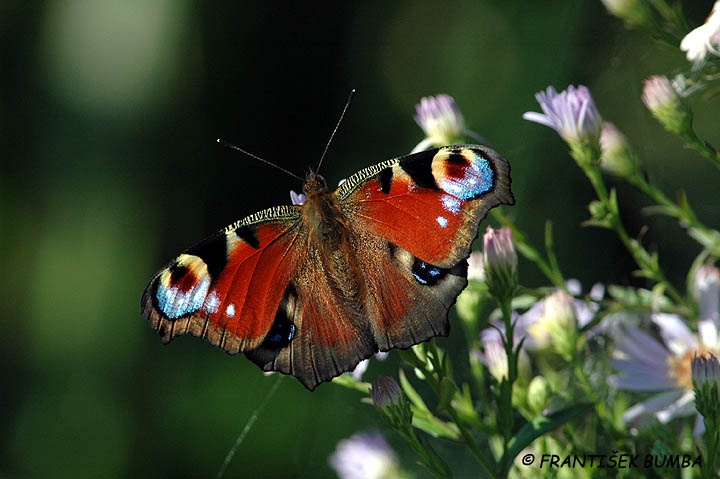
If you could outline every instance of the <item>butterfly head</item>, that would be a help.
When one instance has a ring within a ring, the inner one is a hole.
[[[327,184],[325,178],[321,175],[311,170],[306,176],[305,182],[303,188],[303,192],[307,197],[314,193],[320,192],[327,191]]]

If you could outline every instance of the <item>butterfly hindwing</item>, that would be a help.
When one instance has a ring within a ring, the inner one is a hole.
[[[264,370],[293,374],[309,389],[355,367],[358,362],[381,350],[405,348],[434,336],[448,335],[448,311],[467,282],[467,258],[481,220],[492,206],[513,203],[508,163],[491,149],[479,146],[450,146],[397,158],[365,169],[350,177],[333,193],[327,191],[321,176],[311,173],[305,185],[306,203],[267,209],[243,219],[181,254],[149,282],[142,299],[143,314],[166,342],[183,333],[199,336],[233,354],[241,351]]]

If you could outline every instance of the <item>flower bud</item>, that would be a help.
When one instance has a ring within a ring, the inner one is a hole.
[[[486,279],[490,293],[498,300],[510,299],[514,295],[518,282],[517,266],[518,260],[514,245],[512,231],[508,228],[495,229],[488,227],[483,237],[485,271]]]
[[[642,100],[651,113],[661,124],[665,129],[672,133],[683,135],[689,133],[691,129],[692,119],[692,114],[683,100],[677,92],[668,78],[664,76],[654,75],[644,81],[642,97]]]
[[[705,420],[706,428],[710,423],[720,427],[720,360],[712,354],[708,354],[704,356],[694,356],[691,364],[693,388],[695,393],[695,400],[696,408]]]
[[[601,154],[600,164],[602,169],[611,174],[621,177],[628,177],[632,175],[636,172],[636,158],[625,137],[612,123],[604,121],[600,138]]]

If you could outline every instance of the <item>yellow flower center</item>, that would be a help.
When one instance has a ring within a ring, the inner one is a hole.
[[[711,352],[706,348],[702,346],[696,349],[691,349],[687,351],[680,356],[671,356],[668,360],[668,366],[669,376],[674,380],[678,387],[681,387],[686,390],[692,390],[693,386],[692,377],[692,370],[691,366],[693,357],[698,356],[703,356]]]

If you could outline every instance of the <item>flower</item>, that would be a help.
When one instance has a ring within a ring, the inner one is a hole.
[[[628,23],[628,24],[641,26],[646,24],[649,19],[649,13],[646,5],[638,0],[602,0],[602,2],[608,11],[612,14]]]
[[[293,205],[301,205],[305,203],[307,198],[305,194],[301,193],[297,193],[293,190],[291,190],[290,193],[291,201]]]
[[[716,424],[720,418],[720,360],[715,356],[710,353],[705,356],[697,356],[692,359],[691,365],[693,385],[695,393],[695,404],[698,411],[707,420]]]
[[[473,251],[468,258],[468,268],[467,277],[470,282],[469,287],[465,288],[458,297],[456,303],[456,311],[459,317],[474,330],[479,318],[481,307],[485,296],[481,287],[479,287],[485,280],[484,262],[483,255],[480,251]]]
[[[481,282],[485,280],[484,259],[482,252],[478,251],[472,251],[468,259],[468,271],[467,276],[469,280],[473,280]]]
[[[465,122],[461,112],[454,99],[446,94],[440,94],[435,96],[423,97],[416,107],[415,121],[421,128],[426,136],[411,152],[423,151],[431,147],[436,147],[465,142],[464,137],[468,136],[481,143],[487,144],[487,141],[476,133],[466,128]]]
[[[561,339],[562,333],[558,337],[558,330],[572,324],[576,332],[591,322],[600,307],[596,302],[601,300],[604,294],[604,287],[600,284],[595,284],[589,293],[590,301],[573,298],[563,291],[559,290],[537,302],[524,313],[518,317],[515,333],[516,337],[525,337],[524,346],[529,350],[544,350],[552,346],[556,348],[555,339]],[[570,279],[565,286],[569,293],[576,296],[581,295],[581,287],[579,281]]]
[[[694,29],[683,38],[680,44],[680,49],[686,52],[686,56],[688,60],[694,63],[693,69],[697,69],[703,64],[708,53],[710,53],[716,56],[720,56],[720,0],[715,2],[711,12],[707,18],[704,24]]]
[[[375,431],[357,433],[350,437],[339,442],[334,453],[329,457],[329,463],[341,479],[393,479],[401,476],[397,458],[394,452],[379,432]]]
[[[512,230],[505,228],[495,229],[488,227],[483,237],[483,254],[486,279],[490,293],[496,298],[510,298],[514,293],[518,283],[517,270],[518,259],[513,240]]]
[[[480,334],[480,340],[483,348],[483,352],[479,352],[475,351],[474,353],[487,368],[491,376],[499,382],[508,379],[509,373],[509,366],[504,344],[504,325],[500,325],[483,330]],[[530,373],[530,361],[524,347],[520,349],[518,359],[518,374],[522,377],[527,377]],[[516,348],[519,343],[520,338],[515,334],[513,347]]]
[[[710,354],[718,355],[720,351],[718,311],[718,287],[699,288],[698,309],[699,314],[698,333],[693,333],[681,317],[673,314],[652,314],[651,319],[658,328],[663,343],[638,328],[628,328],[617,338],[613,364],[620,374],[610,378],[610,383],[620,389],[635,391],[658,392],[654,396],[629,408],[623,415],[625,423],[634,423],[653,416],[663,424],[677,417],[692,415],[696,410],[693,406],[693,390],[692,357]],[[698,416],[695,426],[695,435],[703,433],[703,424]],[[704,283],[703,275],[708,273],[697,272],[695,284]]]
[[[664,128],[673,133],[678,134],[683,134],[687,132],[691,129],[692,116],[689,110],[667,77],[658,75],[654,75],[644,81],[642,96],[642,101]]]
[[[571,85],[565,90],[559,93],[553,87],[549,87],[543,92],[538,92],[535,97],[544,113],[529,112],[523,113],[523,118],[549,127],[557,131],[560,135],[572,148],[588,143],[595,143],[599,142],[602,120],[588,88],[581,85],[577,87]]]
[[[636,158],[625,137],[611,122],[603,122],[600,139],[601,153],[600,165],[603,170],[611,174],[621,177],[625,177],[633,175],[636,171]]]
[[[370,390],[370,395],[373,402],[377,407],[383,408],[399,402],[402,394],[400,387],[396,380],[394,378],[386,376],[379,376],[373,384]]]
[[[367,358],[359,362],[351,373],[351,375],[355,381],[361,381],[364,374],[367,371],[371,358]],[[384,361],[388,357],[389,353],[387,352],[379,352],[374,355],[377,360]]]

